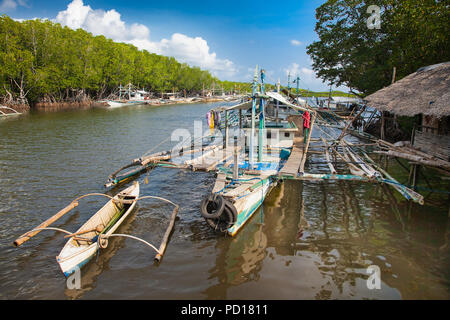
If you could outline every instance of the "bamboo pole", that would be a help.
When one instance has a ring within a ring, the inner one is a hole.
[[[342,139],[344,137],[345,133],[349,127],[364,111],[366,107],[367,106],[363,106],[363,107],[353,119],[347,123],[347,124],[337,139],[338,141]]]
[[[380,137],[383,141],[385,138],[385,113],[383,110],[381,113],[381,124],[380,133]]]
[[[374,151],[374,153],[376,153],[385,155],[389,156],[393,156],[406,159],[412,161],[422,164],[435,167],[439,167],[443,168],[447,170],[450,170],[450,164],[449,162],[434,160],[429,160],[422,157],[406,153],[399,152],[391,150],[387,151]]]
[[[74,201],[54,215],[45,221],[35,228],[31,229],[33,230],[36,229],[40,229],[44,228],[48,226],[60,218],[78,205],[78,201]],[[35,230],[37,231],[28,232],[22,235],[13,242],[14,246],[18,247],[39,233],[42,230]]]
[[[424,204],[424,199],[422,195],[402,185],[394,178],[387,172],[375,163],[367,154],[363,152],[364,157],[378,170],[386,176],[390,181],[386,181],[386,179],[383,179],[385,183],[389,184],[405,197],[408,198],[408,197],[422,205]]]
[[[171,215],[171,217],[168,228],[167,228],[162,241],[159,249],[159,253],[157,253],[155,257],[155,261],[160,262],[164,254],[169,238],[171,232],[173,228],[177,214],[179,210],[179,206],[177,205],[174,209]]]

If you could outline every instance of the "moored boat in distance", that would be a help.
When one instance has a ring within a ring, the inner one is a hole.
[[[118,99],[106,100],[104,101],[110,108],[114,108],[126,106],[144,104],[148,104],[150,101],[150,93],[144,90],[145,89],[140,90],[135,88],[130,82],[127,87],[119,86]]]

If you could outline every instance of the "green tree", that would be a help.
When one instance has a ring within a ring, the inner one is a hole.
[[[392,80],[392,69],[396,67],[397,80],[413,72],[423,66],[446,61],[450,59],[448,24],[450,20],[449,4],[443,1],[423,0],[373,0],[369,2],[354,0],[330,0],[316,9],[316,25],[315,30],[320,38],[307,47],[307,51],[313,60],[313,69],[319,77],[333,85],[345,85],[366,95],[378,90],[383,87],[389,85]],[[368,29],[367,20],[371,14],[367,12],[369,5],[377,5],[381,10],[381,29]]]

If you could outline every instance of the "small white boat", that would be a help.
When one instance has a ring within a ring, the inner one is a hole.
[[[72,236],[60,252],[56,259],[63,273],[67,277],[75,271],[75,269],[80,268],[84,265],[95,255],[99,248],[98,237],[101,235],[109,236],[117,229],[132,211],[136,204],[136,200],[139,196],[139,183],[137,182],[131,186],[119,193],[110,200],[81,227],[76,232],[77,236]],[[127,203],[119,202],[113,200],[127,200]]]
[[[106,102],[110,108],[116,108],[126,106],[137,105],[144,104],[148,104],[148,100],[138,100],[134,101],[128,100],[108,100]]]
[[[148,104],[150,99],[149,93],[143,89],[139,90],[133,87],[133,86],[130,82],[127,87],[119,86],[119,99],[115,100],[107,100],[105,101],[110,108],[114,108],[126,106],[144,104]]]

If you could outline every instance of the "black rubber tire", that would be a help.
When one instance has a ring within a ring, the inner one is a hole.
[[[235,207],[230,201],[226,200],[225,201],[225,209],[223,210],[229,210],[232,215],[233,219],[229,222],[233,225],[237,220],[237,211]]]
[[[225,204],[224,210],[223,211],[221,215],[217,218],[205,218],[206,221],[210,227],[216,231],[222,232],[226,232],[228,228],[232,227],[237,220],[237,211],[233,204],[227,200],[224,200]]]
[[[201,214],[205,219],[215,219],[220,217],[225,207],[225,200],[221,195],[211,194],[207,197],[205,197],[202,201],[200,206]]]

